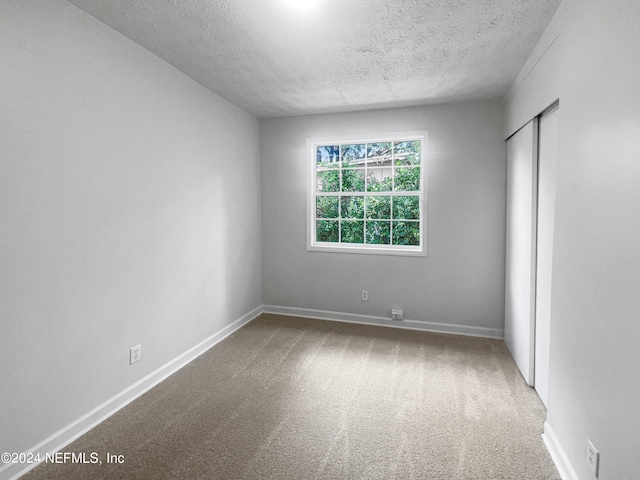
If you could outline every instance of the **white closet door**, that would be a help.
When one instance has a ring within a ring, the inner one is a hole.
[[[551,293],[552,263],[557,161],[558,129],[559,112],[557,107],[539,117],[538,188],[537,245],[536,301],[535,358],[535,388],[542,401],[546,406],[548,395],[549,352],[550,330],[551,319],[550,315]]]
[[[535,299],[536,249],[537,169],[537,156],[538,120],[536,117],[507,140],[507,221],[506,244],[505,334],[505,342],[528,385],[534,385]]]

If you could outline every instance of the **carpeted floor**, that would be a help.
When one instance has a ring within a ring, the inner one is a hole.
[[[545,411],[534,390],[526,385],[502,341],[271,315],[262,315],[64,449],[69,452],[95,452],[102,458],[108,453],[125,456],[123,464],[82,465],[74,464],[44,464],[31,471],[24,479],[408,479],[485,479],[489,480],[560,479],[541,439]]]

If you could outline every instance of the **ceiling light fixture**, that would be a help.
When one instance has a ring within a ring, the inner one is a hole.
[[[319,0],[284,0],[284,2],[293,7],[299,10],[310,10],[316,6],[319,2]]]

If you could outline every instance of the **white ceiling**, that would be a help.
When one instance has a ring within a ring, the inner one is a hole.
[[[320,0],[316,8],[306,11],[293,8],[283,0],[68,0],[155,54],[214,92],[243,109],[259,117],[267,117],[356,110],[492,98],[503,95],[512,83],[562,0]]]

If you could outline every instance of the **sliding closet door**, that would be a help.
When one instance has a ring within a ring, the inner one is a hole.
[[[535,304],[536,246],[537,172],[537,153],[538,119],[536,118],[523,127],[507,140],[507,221],[506,244],[505,334],[505,341],[526,382],[532,386],[534,382]]]
[[[537,249],[535,343],[535,388],[543,403],[547,405],[548,389],[549,355],[550,328],[551,320],[550,316],[551,294],[552,262],[557,162],[558,128],[558,106],[540,116],[539,124],[538,186]]]

